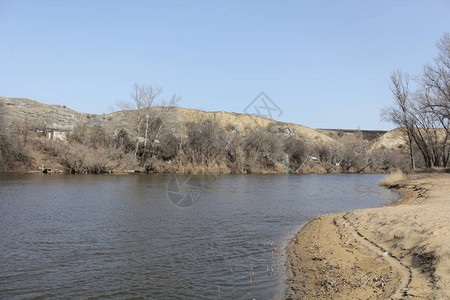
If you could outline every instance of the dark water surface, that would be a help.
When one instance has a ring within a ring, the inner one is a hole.
[[[91,176],[27,174],[17,175],[0,175],[0,298],[121,298],[144,297],[154,299],[260,299],[283,298],[285,291],[285,247],[288,240],[298,229],[300,224],[317,215],[383,205],[395,200],[396,194],[378,186],[382,175],[233,175],[219,176],[196,189],[195,204],[187,208],[179,208],[171,202],[166,191],[172,176],[159,175]]]

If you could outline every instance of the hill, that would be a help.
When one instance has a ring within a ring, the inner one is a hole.
[[[126,110],[100,115],[78,112],[65,106],[44,104],[37,101],[24,98],[12,98],[0,97],[0,119],[3,123],[3,135],[8,136],[10,145],[17,144],[28,152],[30,159],[27,169],[54,168],[76,173],[81,172],[97,173],[130,170],[137,170],[146,172],[219,173],[313,172],[317,173],[336,172],[368,171],[374,164],[365,153],[369,146],[377,142],[384,131],[364,131],[323,129],[317,130],[297,124],[280,122],[254,115],[224,112],[211,112],[173,107],[152,107],[145,116],[142,111]],[[96,166],[96,161],[92,158],[86,166],[81,165],[97,152],[105,157],[100,167]],[[351,149],[364,145],[358,152]],[[149,121],[142,123],[146,116]],[[140,124],[135,120],[141,118]]]
[[[0,97],[0,108],[9,124],[20,123],[26,122],[31,127],[43,127],[52,129],[73,131],[78,124],[85,123],[103,125],[108,132],[113,132],[119,127],[127,129],[131,131],[131,112],[127,111],[121,111],[100,115],[78,112],[62,105],[54,105],[44,104],[34,100],[23,98],[12,98]],[[185,124],[189,122],[201,123],[207,120],[211,120],[224,129],[232,127],[245,134],[258,128],[267,128],[271,127],[276,128],[286,135],[296,135],[314,143],[336,144],[335,140],[327,135],[308,127],[296,124],[279,122],[266,118],[255,115],[232,113],[220,111],[214,112],[208,112],[199,110],[182,108],[171,108],[172,112],[172,120],[175,116],[183,127],[183,132],[185,133]],[[160,107],[154,107],[153,110],[158,110]]]

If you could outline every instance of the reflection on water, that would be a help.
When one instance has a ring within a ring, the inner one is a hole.
[[[235,175],[217,176],[215,180],[203,186],[197,202],[189,207],[179,208],[168,198],[166,190],[172,176],[155,175],[101,176],[81,175],[77,176],[29,174],[15,175],[0,175],[0,298],[21,297],[63,298],[86,297],[126,298],[143,296],[155,299],[179,298],[188,299],[269,299],[282,297],[285,290],[285,248],[287,240],[298,228],[299,224],[317,215],[383,205],[396,198],[396,194],[379,187],[380,175]]]

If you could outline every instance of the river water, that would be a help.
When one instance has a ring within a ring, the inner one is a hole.
[[[286,244],[304,222],[318,215],[384,205],[397,198],[397,194],[377,185],[383,175],[232,175],[195,177],[160,175],[86,175],[2,174],[0,180],[0,298],[129,298],[140,297],[159,299],[283,299],[286,289]]]

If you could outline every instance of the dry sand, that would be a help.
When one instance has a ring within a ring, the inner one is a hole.
[[[291,242],[288,249],[289,255],[290,287],[287,299],[450,299],[450,174],[418,174],[401,183],[399,188],[404,197],[399,201],[386,207],[356,210],[345,214],[327,215],[315,218],[303,228]]]

